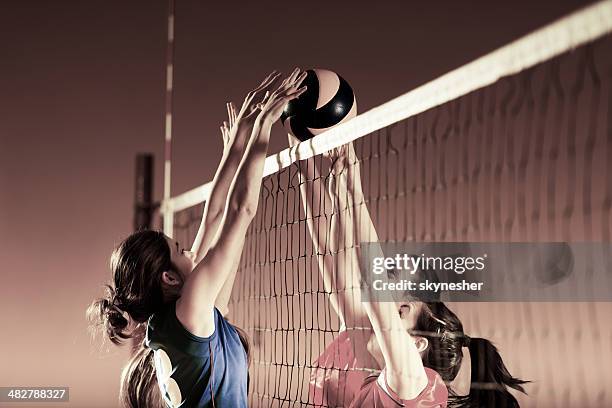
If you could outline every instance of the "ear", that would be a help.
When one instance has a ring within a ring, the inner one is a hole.
[[[427,338],[418,336],[415,336],[414,339],[415,340],[415,344],[419,353],[423,353],[428,347],[429,343]]]
[[[170,286],[177,286],[181,284],[181,280],[179,278],[176,274],[176,273],[169,271],[164,271],[161,276],[162,282],[164,284]]]

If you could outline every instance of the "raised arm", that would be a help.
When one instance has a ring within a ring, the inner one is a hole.
[[[362,301],[379,343],[385,362],[385,372],[387,383],[402,399],[414,399],[426,386],[428,381],[419,352],[414,340],[408,333],[404,327],[394,302],[372,302]],[[338,241],[354,245],[356,251],[347,251],[347,265],[353,273],[355,282],[360,282],[359,253],[359,243],[364,242],[378,242],[378,236],[365,202],[361,182],[360,167],[351,143],[338,151],[334,162],[335,182],[334,195],[338,208]]]
[[[251,105],[254,98],[272,84],[279,75],[273,71],[252,93],[252,98],[246,98],[238,113],[231,102],[227,104],[228,121],[223,123],[221,129],[224,145],[223,155],[212,182],[209,197],[205,204],[202,220],[192,246],[191,250],[194,254],[195,264],[201,261],[208,250],[219,229],[225,208],[230,186],[236,175],[237,170],[242,160],[257,115],[255,111],[251,111]]]
[[[326,191],[325,181],[321,177],[314,157],[299,163],[300,195],[306,218],[308,228],[317,256],[318,266],[323,279],[325,290],[329,295],[331,304],[340,319],[343,329],[352,329],[356,327],[369,327],[370,323],[364,308],[362,307],[359,286],[359,281],[354,281],[354,275],[350,269],[353,265],[344,252],[338,253],[339,246],[343,246],[337,236],[337,223],[333,218],[338,216],[334,213],[339,210],[333,207],[333,203]],[[333,210],[331,229],[327,226],[327,219],[324,213],[327,210]],[[288,135],[290,146],[296,146],[299,142],[294,136]]]
[[[271,125],[279,119],[286,103],[300,95],[305,90],[297,88],[306,75],[300,75],[300,71],[296,69],[267,100],[256,118],[246,150],[230,188],[227,203],[218,235],[213,244],[188,277],[183,287],[181,298],[177,302],[177,317],[191,333],[201,336],[210,336],[214,331],[213,307],[222,287],[231,271],[235,257],[240,255],[244,242],[246,231],[256,212],[264,164],[269,142]],[[247,97],[251,99],[255,96],[251,92]]]
[[[203,220],[193,245],[198,254],[195,258],[195,264],[202,260],[205,254],[218,236],[218,230],[227,200],[230,186],[245,152],[245,148],[254,126],[258,113],[255,97],[246,99],[238,113],[231,102],[227,105],[228,111],[228,122],[224,122],[221,130],[224,141],[224,152],[221,164],[213,182],[209,201],[210,205],[214,210],[210,212],[205,209]],[[214,304],[225,317],[229,312],[228,304],[240,259],[237,255]],[[253,91],[253,95],[261,93],[269,87],[279,75],[273,72]],[[219,206],[223,209],[218,211]]]

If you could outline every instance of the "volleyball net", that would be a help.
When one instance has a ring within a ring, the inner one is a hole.
[[[304,183],[324,192],[332,174],[323,153],[352,142],[360,165],[365,201],[382,242],[611,242],[612,218],[612,1],[596,3],[363,114],[354,119],[296,147],[267,158],[257,214],[248,231],[231,300],[231,321],[248,332],[252,343],[250,406],[339,406],[329,398],[323,398],[308,388],[310,383],[323,370],[347,371],[344,367],[321,366],[316,360],[339,335],[341,323],[332,306],[318,267],[318,257],[339,255],[327,247],[322,253],[314,248],[301,200],[300,184]],[[485,337],[497,344],[512,374],[534,382],[527,387],[529,397],[517,395],[522,407],[611,406],[612,397],[605,387],[611,372],[604,362],[611,361],[612,329],[607,317],[612,311],[610,303],[576,302],[451,303],[470,337]],[[210,185],[206,184],[163,202],[164,231],[188,246],[196,235]],[[318,204],[310,216],[328,227],[334,217],[334,208]],[[310,158],[323,169],[320,177],[308,180],[301,178],[299,169]],[[329,227],[315,233],[329,235]]]

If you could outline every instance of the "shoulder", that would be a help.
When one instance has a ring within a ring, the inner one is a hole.
[[[215,331],[215,325],[217,318],[218,310],[214,307],[204,312],[196,312],[193,308],[189,306],[189,302],[183,302],[181,297],[175,302],[175,313],[176,317],[183,327],[190,333],[195,336],[205,338],[211,336]]]
[[[365,406],[375,406],[379,407],[396,406],[398,405],[389,405],[389,402],[393,404],[396,401],[390,400],[385,405],[384,397],[380,394],[385,392],[377,385],[377,379],[380,374],[373,374],[366,377],[359,390],[356,394],[350,406],[351,408],[355,408]]]
[[[413,401],[419,403],[418,407],[446,407],[448,400],[448,390],[446,385],[440,375],[434,370],[428,367],[424,367],[427,376],[428,382],[425,388],[421,392]]]
[[[349,332],[343,331],[327,346],[322,354],[318,357],[310,374],[310,394],[317,405],[322,405],[326,402],[332,405],[348,406],[360,389],[371,368],[360,357],[366,350],[357,350]]]
[[[317,367],[324,368],[337,368],[339,367],[354,368],[360,364],[361,357],[360,359],[361,348],[357,351],[358,346],[348,331],[341,331],[338,335],[332,342],[327,345],[322,353],[317,359]],[[364,347],[362,351],[366,351]]]
[[[155,350],[159,348],[170,348],[182,353],[196,355],[207,355],[208,351],[208,343],[217,341],[218,337],[215,327],[219,324],[214,321],[223,318],[218,311],[213,310],[213,331],[207,336],[202,336],[195,333],[185,326],[178,315],[174,303],[168,306],[168,307],[152,316],[148,321],[146,330],[145,345]]]
[[[416,398],[409,400],[401,399],[387,384],[384,371],[367,377],[364,381],[360,391],[353,402],[352,407],[363,406],[398,407],[431,408],[442,408],[447,406],[448,394],[446,386],[439,375],[433,370],[426,368],[428,383],[426,387]]]
[[[424,366],[428,380],[428,384],[426,389],[430,391],[441,398],[443,397],[446,401],[448,398],[448,389],[444,381],[440,375],[434,370]]]

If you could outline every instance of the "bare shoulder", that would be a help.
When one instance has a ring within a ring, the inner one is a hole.
[[[209,337],[215,332],[214,313],[214,309],[212,308],[204,313],[198,312],[193,308],[189,308],[189,302],[185,302],[182,298],[179,298],[176,303],[176,316],[178,320],[184,327],[187,331],[196,336],[201,337]]]

